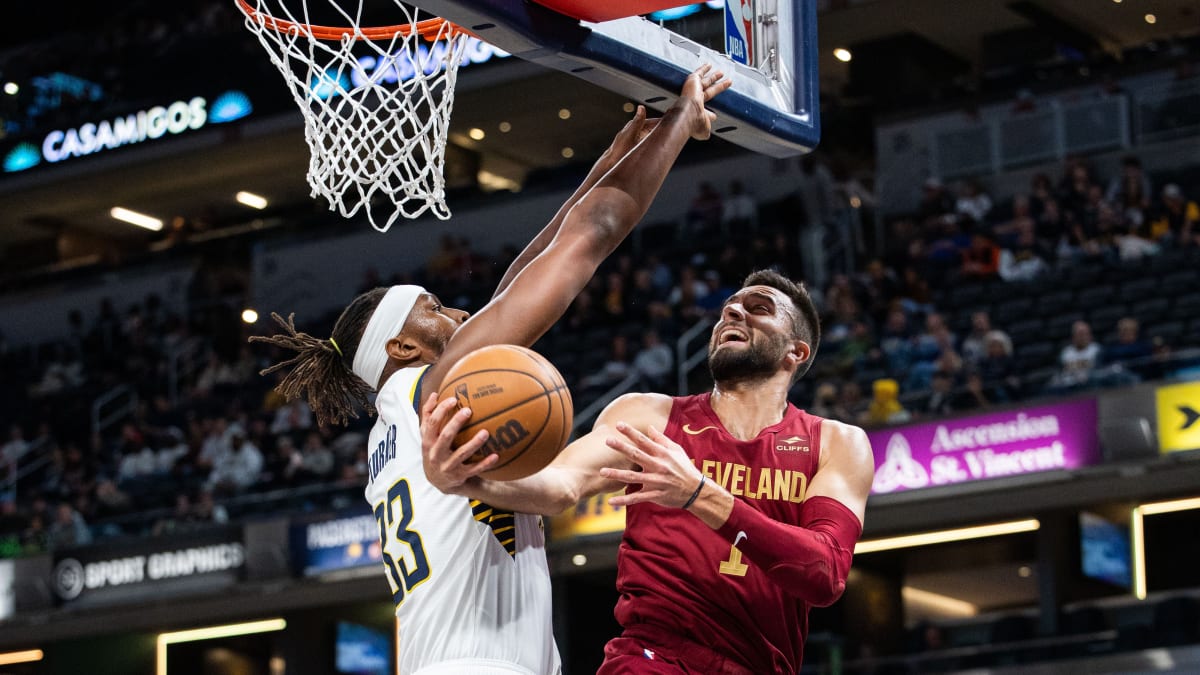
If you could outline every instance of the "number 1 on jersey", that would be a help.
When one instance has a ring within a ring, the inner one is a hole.
[[[379,504],[375,507],[374,514],[379,525],[382,558],[386,568],[388,580],[393,592],[393,601],[398,606],[408,593],[430,576],[430,568],[419,533],[409,529],[413,517],[411,493],[407,479],[400,479],[388,490],[386,502]],[[412,566],[406,557],[405,553],[411,554]]]
[[[747,565],[741,562],[742,554],[735,544],[731,549],[730,554],[728,559],[721,562],[719,566],[719,573],[728,575],[741,577],[745,575],[748,569]]]

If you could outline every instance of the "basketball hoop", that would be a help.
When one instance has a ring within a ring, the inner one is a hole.
[[[343,217],[352,217],[362,208],[373,228],[385,233],[398,217],[416,218],[428,211],[443,221],[451,216],[445,201],[444,157],[457,73],[468,34],[442,18],[418,20],[417,9],[392,0],[403,22],[381,27],[362,27],[363,0],[323,0],[296,0],[298,17],[279,0],[236,0],[249,30],[256,35],[285,80],[305,119],[305,137],[311,152],[307,178],[314,197],[323,196]],[[310,10],[331,11],[347,24],[342,27],[312,25]]]

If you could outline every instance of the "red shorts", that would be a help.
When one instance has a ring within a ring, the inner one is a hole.
[[[610,640],[605,647],[605,659],[596,675],[756,675],[748,667],[704,646],[669,633],[665,633],[639,626],[625,631],[621,636]]]

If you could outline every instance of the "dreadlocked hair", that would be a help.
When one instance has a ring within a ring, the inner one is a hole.
[[[289,368],[275,389],[289,401],[302,397],[306,399],[319,424],[346,425],[351,418],[358,419],[360,407],[373,415],[375,411],[368,398],[375,388],[353,372],[351,365],[370,317],[388,290],[382,287],[360,294],[342,313],[333,327],[331,339],[321,339],[296,330],[293,312],[286,320],[274,312],[270,315],[286,332],[269,336],[251,336],[249,342],[261,342],[296,352],[295,356],[260,371],[261,376]]]

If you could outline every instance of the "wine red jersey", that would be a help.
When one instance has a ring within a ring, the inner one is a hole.
[[[616,617],[628,635],[643,629],[657,633],[667,632],[716,651],[758,673],[796,673],[800,669],[808,626],[808,605],[773,582],[728,541],[688,511],[642,502],[627,509],[625,533],[619,552]],[[664,434],[681,445],[704,475],[774,520],[793,525],[800,523],[801,505],[819,464],[821,419],[789,405],[781,421],[762,430],[756,438],[745,442],[730,435],[710,406],[710,394],[675,398]]]

